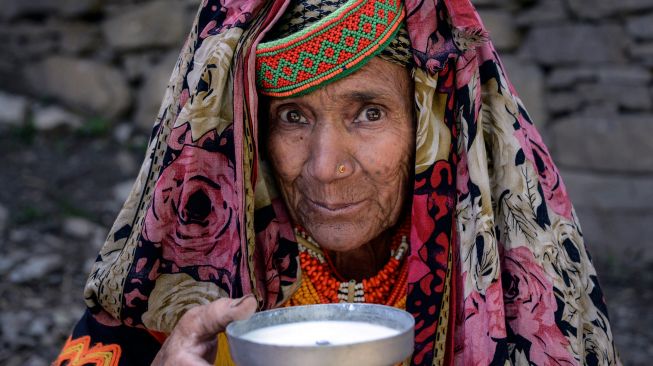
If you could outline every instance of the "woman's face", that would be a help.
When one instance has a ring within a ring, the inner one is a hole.
[[[397,65],[375,58],[357,72],[305,96],[270,99],[269,116],[270,125],[268,145],[270,158],[279,184],[291,215],[324,248],[337,251],[352,250],[372,240],[396,223],[404,205],[414,148],[414,133],[411,80],[407,70]]]

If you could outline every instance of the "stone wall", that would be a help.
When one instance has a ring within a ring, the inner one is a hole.
[[[627,263],[653,263],[653,234],[653,0],[476,0],[477,5],[511,77],[550,147],[574,202],[590,248],[603,266]],[[99,119],[109,121],[117,135],[144,134],[153,122],[166,83],[182,42],[189,28],[199,0],[34,0],[28,1],[0,0],[0,124],[22,126],[28,123],[38,130],[51,130],[63,125],[74,130]]]
[[[188,32],[199,1],[157,0],[153,1],[127,0],[79,0],[73,1],[49,0],[21,1],[0,0],[0,82],[0,90],[28,95],[38,102],[54,103],[66,110],[85,117],[100,117],[116,122],[135,122],[143,130],[151,127],[180,47]],[[39,112],[43,103],[36,103],[30,111],[35,123],[39,125]]]

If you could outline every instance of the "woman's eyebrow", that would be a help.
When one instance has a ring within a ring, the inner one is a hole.
[[[346,92],[340,95],[340,99],[345,99],[350,101],[367,102],[380,99],[382,100],[387,98],[389,94],[375,91],[353,91],[351,92]]]
[[[298,104],[302,103],[300,98],[292,97],[289,98],[273,98],[269,101],[268,106],[270,109],[282,106],[297,104]]]

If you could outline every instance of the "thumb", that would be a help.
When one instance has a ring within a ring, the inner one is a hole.
[[[257,306],[257,302],[254,296],[250,294],[238,299],[223,299],[217,300],[203,307],[201,312],[194,319],[198,331],[196,334],[199,339],[210,339],[214,338],[216,334],[222,332],[230,322],[237,320],[243,320],[249,318],[256,310]]]

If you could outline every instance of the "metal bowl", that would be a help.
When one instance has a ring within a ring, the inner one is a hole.
[[[249,320],[232,322],[226,329],[233,361],[239,366],[292,366],[296,365],[311,366],[391,366],[403,361],[412,354],[414,342],[414,319],[412,315],[402,310],[387,306],[370,304],[343,304],[332,304],[289,307],[255,313]],[[267,342],[258,342],[247,339],[247,333],[267,327],[309,321],[341,321],[360,322],[387,327],[396,330],[397,334],[374,340],[337,345],[320,343],[313,345],[291,345],[271,344]]]

